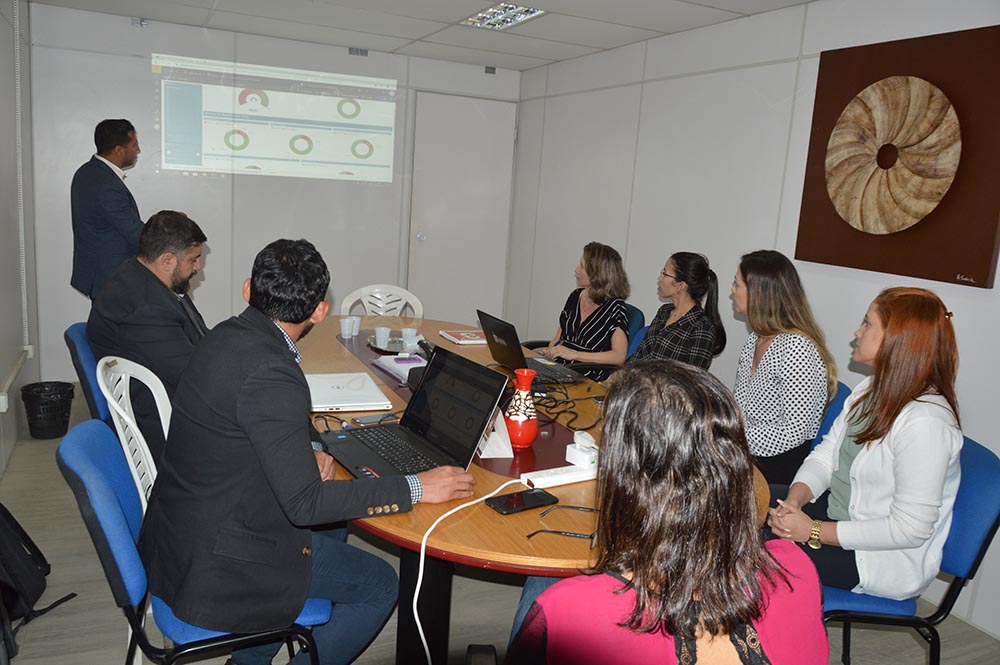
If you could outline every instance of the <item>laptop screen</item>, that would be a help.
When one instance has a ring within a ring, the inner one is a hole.
[[[476,310],[492,356],[496,362],[513,370],[528,367],[521,347],[515,327],[509,323],[480,310]]]
[[[408,404],[400,425],[427,440],[454,458],[467,463],[472,457],[502,395],[507,382],[506,376],[438,346],[425,371],[420,385]]]

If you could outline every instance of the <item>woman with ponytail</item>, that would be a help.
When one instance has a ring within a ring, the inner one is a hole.
[[[658,296],[671,300],[659,309],[644,339],[630,360],[651,359],[669,359],[676,360],[708,370],[713,358],[725,349],[726,337],[718,309],[718,281],[705,256],[690,252],[677,252],[668,259],[658,279]]]

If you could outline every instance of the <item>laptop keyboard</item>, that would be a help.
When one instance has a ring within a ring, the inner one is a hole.
[[[395,430],[384,427],[370,427],[353,430],[352,435],[362,441],[403,474],[409,474],[418,473],[439,466],[436,462],[416,450],[409,441],[397,435]]]
[[[531,362],[535,359],[528,359],[527,362],[530,368],[536,372],[536,380],[546,383],[562,383],[573,382],[577,379],[571,372],[560,367],[557,368],[537,361]]]

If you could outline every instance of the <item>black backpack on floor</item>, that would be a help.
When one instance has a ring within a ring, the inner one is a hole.
[[[35,609],[34,605],[40,598],[46,586],[46,578],[51,568],[44,556],[22,527],[5,507],[0,503],[0,643],[0,659],[13,657],[19,652],[15,640],[16,632],[26,623],[76,596],[74,592],[41,609]],[[12,622],[21,619],[17,626],[12,626]]]

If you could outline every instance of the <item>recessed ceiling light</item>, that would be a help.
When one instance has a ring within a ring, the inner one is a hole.
[[[464,20],[464,25],[495,30],[503,30],[507,28],[544,14],[544,10],[507,3],[500,3]]]

